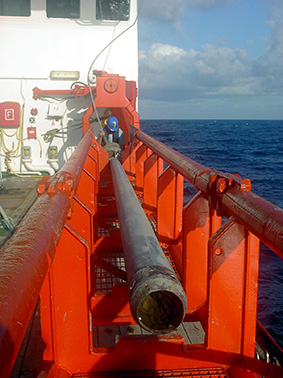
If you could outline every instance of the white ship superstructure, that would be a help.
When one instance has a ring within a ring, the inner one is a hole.
[[[82,135],[81,122],[84,111],[90,106],[91,100],[89,95],[78,98],[55,92],[73,88],[77,85],[84,84],[95,85],[94,70],[118,74],[137,82],[138,69],[137,52],[137,1],[123,0],[0,0],[0,44],[1,48],[0,71],[0,122],[1,144],[1,172],[8,171],[19,175],[34,174],[52,174],[70,157]],[[34,98],[34,88],[53,91],[51,95]],[[102,118],[105,113],[109,116],[107,109],[100,109],[99,114]]]

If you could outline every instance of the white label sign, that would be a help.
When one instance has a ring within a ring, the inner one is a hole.
[[[11,121],[15,120],[15,118],[14,109],[5,109],[5,120],[7,121]]]

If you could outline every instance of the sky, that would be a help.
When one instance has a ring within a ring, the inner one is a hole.
[[[283,119],[283,0],[144,0],[139,17],[139,112],[142,119]]]

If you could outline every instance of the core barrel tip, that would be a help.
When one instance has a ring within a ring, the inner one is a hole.
[[[137,272],[133,277],[129,286],[129,297],[131,310],[134,318],[139,325],[146,330],[152,333],[159,334],[165,334],[174,331],[182,322],[187,310],[187,297],[179,280],[171,270],[159,267],[147,267]]]

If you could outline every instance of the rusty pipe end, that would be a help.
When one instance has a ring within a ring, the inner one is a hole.
[[[148,266],[137,271],[133,276],[129,284],[129,298],[132,315],[138,324],[147,331],[157,334],[165,334],[174,331],[182,322],[187,310],[187,298],[183,288],[179,280],[173,271],[167,268],[158,266]]]

